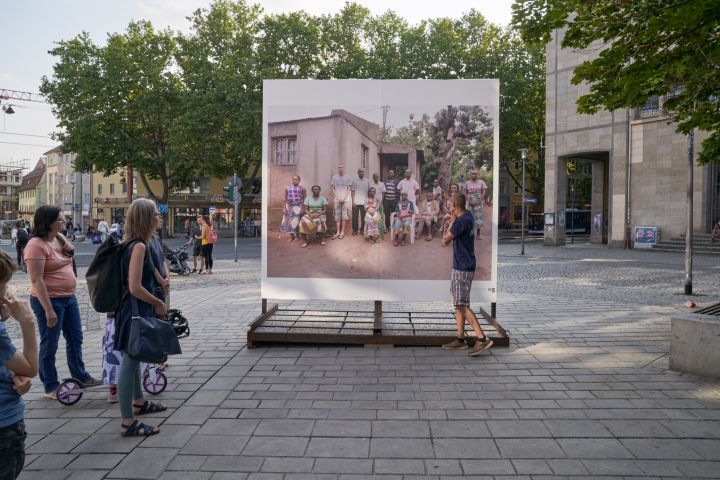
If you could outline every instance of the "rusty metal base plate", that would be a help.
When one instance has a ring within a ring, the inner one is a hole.
[[[438,346],[451,341],[456,337],[455,317],[451,312],[437,312],[359,311],[346,310],[340,311],[328,311],[293,309],[281,310],[278,305],[274,305],[254,320],[247,333],[247,346],[252,349],[259,343],[279,343],[389,345],[408,346]],[[498,347],[508,347],[510,339],[507,332],[484,310],[480,309],[478,317],[482,328]],[[467,335],[474,335],[471,328],[466,325]]]

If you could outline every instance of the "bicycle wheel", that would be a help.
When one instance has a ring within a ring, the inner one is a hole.
[[[67,379],[61,383],[56,392],[56,398],[62,405],[69,406],[75,404],[82,398],[84,390],[84,385],[76,379]]]
[[[166,389],[167,385],[167,378],[164,373],[155,371],[155,372],[147,372],[143,378],[143,387],[145,391],[151,394],[156,395],[162,393]]]

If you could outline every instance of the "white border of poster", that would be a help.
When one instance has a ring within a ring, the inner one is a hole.
[[[262,253],[261,294],[263,298],[292,300],[385,301],[450,301],[450,275],[452,264],[448,264],[448,280],[406,280],[315,278],[284,278],[267,276],[267,265],[268,173],[268,110],[273,107],[292,106],[383,105],[387,103],[410,105],[483,105],[492,109],[493,133],[493,201],[491,272],[490,281],[474,281],[470,298],[474,302],[495,302],[497,287],[497,253],[499,201],[499,81],[495,79],[475,80],[265,80],[263,86],[262,209]]]

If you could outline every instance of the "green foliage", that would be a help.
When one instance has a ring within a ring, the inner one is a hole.
[[[600,50],[596,59],[584,62],[576,68],[572,80],[574,84],[589,83],[590,91],[578,99],[578,112],[592,114],[601,109],[612,110],[642,106],[650,95],[669,95],[664,107],[671,121],[676,122],[678,132],[686,134],[695,129],[710,132],[698,157],[699,164],[720,160],[720,66],[720,11],[717,0],[595,0],[591,2],[580,0],[517,0],[513,6],[513,20],[527,42],[544,44],[548,42],[554,29],[567,28],[562,43],[562,47],[581,50],[591,48]]]
[[[261,11],[260,7],[222,0],[216,2],[207,10],[197,10],[190,18],[192,28],[189,34],[179,38],[178,64],[185,84],[184,109],[179,121],[181,135],[177,140],[182,147],[183,154],[202,165],[204,173],[220,177],[236,172],[242,178],[255,172],[261,155],[261,140],[262,78],[256,53],[258,36],[262,30]]]
[[[162,179],[163,190],[155,196],[164,203],[171,189],[180,188],[202,175],[221,177],[236,172],[242,177],[258,175],[262,146],[262,80],[284,78],[448,78],[500,78],[501,162],[514,160],[521,145],[531,150],[530,158],[541,158],[540,140],[544,131],[544,48],[525,46],[516,32],[493,25],[474,9],[459,19],[437,18],[412,25],[391,11],[375,17],[358,3],[347,3],[337,14],[314,16],[301,11],[263,16],[262,7],[242,0],[217,0],[189,16],[190,32],[185,34],[154,30],[149,22],[132,22],[124,33],[109,35],[106,46],[95,45],[85,33],[59,43],[50,53],[57,58],[52,78],[43,78],[41,90],[54,103],[60,129],[56,135],[66,150],[78,153],[77,168],[108,173],[131,164],[142,177]],[[423,173],[428,180],[439,174],[449,182],[449,165],[437,160],[446,146],[448,130],[459,132],[474,126],[462,123],[474,116],[481,117],[489,112],[473,112],[467,107],[455,107],[449,113],[458,123],[445,131],[437,119],[425,118],[391,133],[393,137],[427,150],[428,168]],[[453,157],[459,161],[453,173],[470,165],[487,164],[491,140],[471,141],[460,136],[453,141]]]

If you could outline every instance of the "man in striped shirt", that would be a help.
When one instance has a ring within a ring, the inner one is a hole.
[[[385,225],[390,227],[390,214],[395,211],[398,202],[397,187],[398,182],[395,178],[395,172],[391,168],[388,172],[388,176],[384,182],[385,186],[385,191],[383,199],[383,206],[385,217]]]

